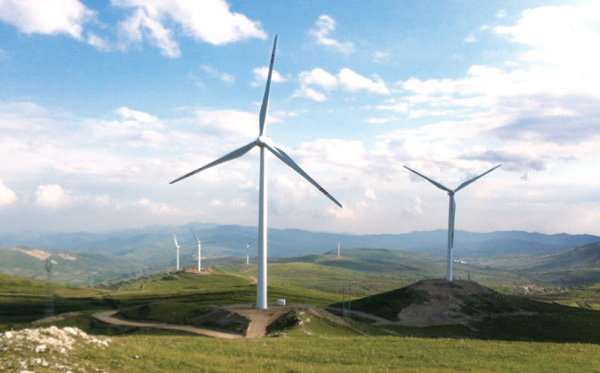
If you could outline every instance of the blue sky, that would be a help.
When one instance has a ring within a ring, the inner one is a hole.
[[[269,188],[269,227],[352,233],[395,233],[446,228],[448,198],[444,193],[402,168],[405,164],[452,188],[499,163],[502,167],[458,193],[456,228],[473,231],[522,230],[549,233],[600,233],[600,114],[600,5],[593,1],[404,1],[284,2],[119,0],[105,1],[53,0],[0,0],[0,220],[0,233],[28,230],[93,231],[195,221],[229,224],[257,225],[258,151],[170,186],[168,182],[253,140],[258,135],[258,117],[273,40],[279,34],[267,129],[268,136],[345,206],[339,209],[299,176],[271,156]]]

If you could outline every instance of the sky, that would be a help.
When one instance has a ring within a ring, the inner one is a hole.
[[[480,232],[519,230],[547,233],[600,234],[600,2],[594,1],[395,0],[326,2],[189,0],[0,0],[0,233],[96,231],[196,222],[256,226],[258,218],[259,149],[170,186],[168,182],[254,140],[258,135],[258,119],[274,37],[278,36],[266,134],[345,207],[340,209],[275,157],[269,156],[269,227],[358,234],[400,233],[447,228],[448,195],[404,168],[404,164],[451,188],[501,163],[499,168],[457,193],[456,229]]]

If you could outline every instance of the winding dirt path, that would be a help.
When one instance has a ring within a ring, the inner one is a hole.
[[[111,325],[124,326],[128,326],[144,328],[150,328],[168,330],[179,331],[207,336],[217,338],[232,339],[243,338],[243,335],[221,332],[204,328],[200,328],[188,325],[179,325],[156,322],[146,321],[143,322],[130,320],[120,317],[115,317],[115,314],[119,311],[108,311],[104,312],[96,313],[92,315],[93,318],[100,321]]]

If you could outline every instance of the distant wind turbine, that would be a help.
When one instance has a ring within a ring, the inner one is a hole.
[[[178,271],[180,270],[179,259],[179,251],[180,247],[176,238],[175,234],[173,234],[174,241],[176,249],[176,270]]]
[[[447,263],[447,268],[446,281],[453,281],[452,267],[453,257],[452,253],[454,236],[454,228],[456,207],[454,195],[459,191],[475,181],[501,166],[502,165],[498,165],[480,175],[462,183],[456,189],[452,190],[412,169],[406,166],[403,166],[410,171],[418,175],[431,183],[438,188],[447,192],[449,196],[449,211],[448,234]]]
[[[253,241],[246,243],[246,265],[250,265],[249,254],[250,245],[257,240],[253,240]]]
[[[340,256],[340,241],[338,241],[337,254],[338,259]]]
[[[277,35],[274,42],[267,79],[265,90],[259,116],[259,135],[257,139],[226,155],[208,164],[174,180],[169,184],[172,184],[196,174],[202,171],[225,162],[241,157],[255,147],[260,147],[260,167],[259,200],[258,239],[258,266],[257,297],[256,308],[261,309],[267,309],[267,193],[267,162],[265,154],[265,148],[279,159],[298,173],[341,208],[343,206],[303,170],[282,150],[274,145],[271,139],[265,137],[266,121],[268,107],[270,87],[277,43]]]
[[[201,249],[202,243],[215,243],[212,241],[200,241],[191,227],[190,226],[190,230],[194,236],[197,242],[198,248],[198,272],[201,272],[202,267],[201,264],[201,257],[202,259],[201,253]]]

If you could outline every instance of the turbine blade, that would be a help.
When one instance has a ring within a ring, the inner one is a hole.
[[[454,193],[453,191],[441,184],[433,180],[414,170],[406,166],[403,167],[414,173],[420,176],[428,181],[440,189],[445,191],[449,193]]]
[[[174,241],[176,248],[180,248],[179,247],[175,234],[173,234]]]
[[[168,184],[173,184],[183,179],[187,178],[200,172],[207,169],[217,165],[234,159],[242,156],[245,154],[255,146],[256,146],[256,140],[212,162],[200,168],[195,170],[172,181]]]
[[[500,167],[502,165],[500,164],[487,171],[482,174],[463,183],[458,187],[455,190],[455,192],[457,192],[482,177],[496,169]]]
[[[272,147],[268,144],[265,144],[266,148],[270,151],[278,158],[302,176],[320,191],[337,205],[341,208],[344,207],[332,196],[322,187],[303,170],[282,150],[276,147]]]
[[[189,227],[190,230],[194,236],[198,244],[199,242],[200,244],[200,241],[191,227]]]
[[[278,36],[276,34],[275,38],[272,53],[265,90],[263,99],[260,111],[259,120],[260,132],[259,136],[263,136],[265,128],[266,114],[267,116],[269,97],[270,87],[272,75],[273,67],[275,59],[275,54]]]

